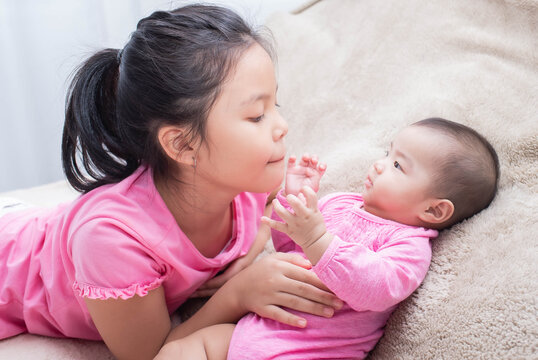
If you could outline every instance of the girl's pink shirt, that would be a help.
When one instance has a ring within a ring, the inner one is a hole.
[[[80,197],[70,204],[63,204],[53,209],[34,209],[8,214],[0,218],[0,339],[26,332],[50,336],[101,339],[86,308],[83,298],[100,299],[118,298],[127,299],[135,295],[143,296],[153,289],[163,285],[169,313],[173,312],[202,284],[235,259],[247,253],[254,240],[265,206],[268,194],[240,193],[233,201],[235,234],[219,255],[213,258],[204,257],[181,230],[156,189],[149,168],[141,167],[129,177],[117,184],[102,186]]]

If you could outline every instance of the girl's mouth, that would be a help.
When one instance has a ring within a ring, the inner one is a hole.
[[[283,158],[281,159],[276,160],[272,161],[269,161],[268,164],[277,164],[283,161],[285,159]]]
[[[285,159],[285,155],[282,156],[277,158],[273,160],[269,160],[268,163],[269,164],[277,163],[283,161]]]

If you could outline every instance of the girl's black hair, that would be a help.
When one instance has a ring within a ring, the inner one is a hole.
[[[205,141],[205,126],[208,113],[219,93],[220,87],[242,53],[254,43],[258,43],[273,57],[272,45],[233,11],[222,7],[195,4],[182,7],[172,11],[158,11],[141,20],[124,49],[105,49],[96,53],[78,68],[69,87],[66,103],[66,112],[62,143],[62,165],[68,181],[76,190],[85,193],[102,185],[118,182],[133,173],[142,163],[153,169],[155,176],[168,177],[174,172],[170,170],[171,163],[161,147],[157,138],[158,130],[165,125],[178,125],[187,129],[187,134],[179,140],[182,146],[187,146],[195,138]]]

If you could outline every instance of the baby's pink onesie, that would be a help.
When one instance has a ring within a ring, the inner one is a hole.
[[[228,360],[245,359],[259,360],[272,359],[286,360],[327,359],[363,359],[382,336],[386,322],[398,303],[405,299],[420,285],[428,270],[431,258],[430,238],[437,237],[438,231],[410,226],[383,219],[366,212],[361,207],[363,202],[361,195],[352,193],[336,193],[322,198],[319,203],[328,231],[334,235],[334,239],[313,270],[326,286],[347,304],[330,319],[303,313],[299,314],[307,319],[307,326],[303,329],[290,326],[252,314],[243,317],[237,325],[232,338],[228,354]],[[301,249],[285,234],[273,230],[273,241],[277,251],[302,253]],[[278,200],[289,209],[286,199],[279,193]],[[280,220],[274,212],[273,218]]]

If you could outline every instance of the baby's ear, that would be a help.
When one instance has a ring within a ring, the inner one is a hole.
[[[452,216],[454,212],[454,205],[450,200],[446,199],[432,199],[421,214],[419,214],[419,218],[424,222],[430,224],[441,224],[449,220]]]
[[[194,160],[196,156],[195,151],[190,145],[186,145],[185,132],[183,128],[171,125],[160,127],[158,134],[158,139],[161,146],[165,153],[173,160],[180,163],[193,166]]]

